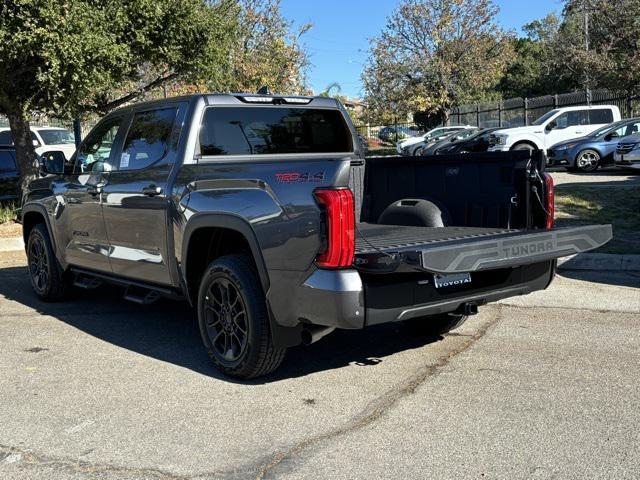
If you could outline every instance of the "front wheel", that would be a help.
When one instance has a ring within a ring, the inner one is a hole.
[[[455,314],[451,313],[414,318],[403,321],[403,325],[411,334],[423,336],[436,336],[445,334],[461,326],[466,321],[468,317],[464,315]]]
[[[535,149],[536,148],[532,145],[528,143],[518,143],[520,144],[516,144],[512,149],[513,150],[519,150],[534,151]]]
[[[41,223],[34,226],[30,232],[27,243],[27,251],[28,271],[31,284],[34,291],[39,298],[44,301],[51,302],[63,299],[68,291],[69,283],[65,277],[56,259],[46,226]]]
[[[596,151],[591,149],[587,149],[582,151],[576,156],[575,165],[576,169],[581,172],[585,173],[589,173],[594,171],[598,168],[600,161],[600,154]]]
[[[203,276],[199,290],[198,303],[198,318],[201,335],[210,357],[220,371],[229,376],[244,379],[253,378],[268,374],[277,368],[283,361],[287,349],[278,349],[274,346],[264,297],[256,269],[250,257],[246,255],[227,255],[219,258],[210,264]]]

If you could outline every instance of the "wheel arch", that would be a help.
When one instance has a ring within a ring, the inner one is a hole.
[[[515,150],[518,146],[522,145],[526,145],[530,146],[535,150],[540,150],[540,147],[533,141],[529,139],[521,139],[514,142],[514,143],[510,148],[510,150]]]
[[[25,249],[28,242],[29,235],[34,226],[39,223],[43,223],[47,230],[54,252],[56,252],[57,248],[55,236],[52,233],[49,216],[43,206],[35,204],[28,204],[23,207],[21,213],[23,232],[23,238],[25,245]]]
[[[199,256],[194,256],[206,249],[206,254],[209,261],[228,253],[237,253],[247,250],[251,255],[256,266],[263,290],[266,295],[270,285],[268,273],[256,235],[250,224],[243,218],[233,214],[209,213],[198,213],[188,220],[183,236],[181,253],[182,279],[184,283],[184,289],[190,302],[195,305],[194,293],[198,290],[200,277],[209,262],[195,262]]]

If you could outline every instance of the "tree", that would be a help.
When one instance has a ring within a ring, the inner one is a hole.
[[[568,0],[565,5],[562,22],[557,42],[556,57],[563,68],[561,72],[565,78],[574,79],[575,84],[583,89],[592,88],[607,88],[618,91],[637,92],[640,88],[640,4],[639,0]],[[585,41],[585,20],[588,20],[588,49]]]
[[[553,12],[542,19],[533,21],[522,28],[527,36],[512,40],[515,56],[501,80],[498,89],[505,98],[518,97],[529,97],[553,94],[568,91],[576,86],[570,79],[559,76],[558,72],[562,70],[559,66],[556,57],[556,50],[561,22],[560,18]]]
[[[159,2],[152,0],[3,0],[0,10],[0,112],[8,117],[14,140],[23,187],[36,168],[36,157],[29,130],[29,118],[36,113],[68,119],[87,111],[102,113],[136,99],[142,94],[178,78],[209,78],[217,72],[225,71],[229,56],[229,34],[234,32],[236,5],[232,0],[211,1],[201,0],[166,0]]]
[[[311,28],[310,24],[303,25],[297,29],[281,15],[280,0],[241,0],[238,15],[238,34],[232,47],[230,67],[225,83],[227,90],[237,92],[254,92],[266,85],[272,92],[295,94],[305,91],[305,75],[309,62],[305,51],[300,44],[301,36]]]
[[[397,9],[392,13],[382,34],[372,41],[373,47],[362,77],[369,109],[382,117],[389,117],[394,112],[421,111],[437,115],[443,120],[447,120],[451,109],[454,105],[496,97],[495,88],[514,54],[509,35],[497,26],[495,19],[498,9],[491,0],[403,0]]]

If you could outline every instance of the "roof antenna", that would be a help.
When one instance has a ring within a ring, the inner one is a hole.
[[[262,86],[257,92],[257,94],[262,95],[270,95],[271,93],[268,86],[264,85],[266,86]]]

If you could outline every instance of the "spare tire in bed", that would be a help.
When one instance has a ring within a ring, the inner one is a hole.
[[[434,202],[422,199],[402,199],[391,204],[381,214],[377,222],[378,224],[387,225],[421,226],[432,227],[443,227],[451,224],[451,218],[446,208],[437,206]]]

